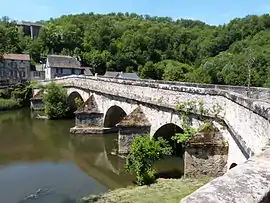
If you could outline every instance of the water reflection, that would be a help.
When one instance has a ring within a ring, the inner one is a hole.
[[[131,184],[132,178],[123,171],[123,161],[109,154],[116,144],[116,135],[96,136],[80,138],[71,138],[69,134],[69,128],[73,126],[73,121],[66,120],[62,121],[52,121],[32,120],[29,110],[19,110],[21,111],[4,112],[0,112],[0,202],[16,203],[20,202],[27,203],[36,202],[40,203],[47,202],[53,203],[66,202],[76,202],[76,199],[87,194],[105,192],[109,188],[123,187]]]
[[[7,203],[74,203],[81,197],[90,194],[94,194],[107,191],[109,189],[128,186],[132,183],[134,179],[124,171],[124,160],[110,154],[117,146],[117,135],[101,135],[77,137],[70,136],[69,132],[69,128],[75,125],[73,120],[49,121],[31,119],[33,116],[29,110],[24,109],[18,111],[0,112],[0,202]],[[183,165],[182,159],[178,157],[171,157],[155,164],[160,174],[164,174],[168,171],[174,170],[181,173]]]

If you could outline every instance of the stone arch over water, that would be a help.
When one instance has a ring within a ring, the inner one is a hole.
[[[168,123],[160,127],[154,134],[153,138],[156,139],[159,137],[161,137],[169,142],[172,147],[174,151],[174,155],[181,155],[182,153],[182,144],[179,144],[172,140],[172,137],[177,133],[182,133],[183,131],[183,129],[177,125],[176,125],[172,123]]]
[[[74,91],[70,94],[69,95],[67,99],[69,107],[69,111],[71,115],[72,114],[77,110],[77,107],[76,100],[80,99],[78,100],[82,101],[80,102],[83,103],[83,99],[81,95],[76,91]]]
[[[158,170],[158,176],[162,178],[179,178],[183,175],[184,171],[184,162],[183,153],[184,151],[181,143],[177,143],[176,141],[172,140],[172,137],[177,133],[182,133],[183,129],[179,126],[172,123],[167,123],[159,128],[154,134],[153,139],[157,139],[160,137],[168,141],[172,148],[173,148],[173,152],[172,156],[168,157],[167,157],[163,160],[159,161],[156,163],[156,167]]]
[[[127,114],[126,113],[121,107],[114,105],[115,106],[111,106],[107,111],[104,118],[104,127],[115,127],[117,123],[118,124]]]

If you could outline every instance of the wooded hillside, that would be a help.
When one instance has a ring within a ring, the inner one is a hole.
[[[14,23],[10,23],[5,16],[0,23],[0,51],[7,53],[30,53],[36,62],[40,62],[40,57],[49,54],[62,54],[81,57],[83,65],[92,67],[95,73],[103,74],[106,70],[115,71],[138,72],[140,76],[144,78],[161,79],[194,82],[239,85],[248,85],[248,67],[251,67],[251,86],[270,86],[270,15],[256,16],[248,16],[242,19],[233,19],[230,23],[220,26],[210,26],[200,21],[186,20],[180,20],[174,21],[170,18],[143,16],[135,14],[112,13],[107,15],[86,14],[63,16],[57,19],[42,22],[46,27],[41,33],[38,39],[33,40],[23,35],[21,29],[17,30]]]

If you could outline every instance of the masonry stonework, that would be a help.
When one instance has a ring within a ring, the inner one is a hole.
[[[94,94],[97,99],[101,112],[105,114],[108,108],[112,105],[118,105],[128,114],[140,104],[148,119],[151,124],[151,136],[158,130],[160,124],[164,124],[171,122],[180,125],[181,120],[175,111],[176,105],[180,102],[201,101],[206,109],[211,109],[217,104],[221,107],[222,111],[217,115],[209,114],[213,119],[217,119],[223,122],[223,125],[227,130],[229,138],[229,155],[228,160],[233,160],[230,156],[236,153],[242,153],[239,157],[239,161],[243,162],[253,155],[259,153],[269,145],[269,138],[270,126],[269,121],[270,115],[269,106],[270,96],[269,89],[258,88],[257,92],[256,88],[252,88],[252,94],[254,99],[250,99],[245,96],[246,88],[239,88],[210,85],[205,85],[178,83],[173,83],[152,81],[136,80],[112,79],[100,77],[80,76],[70,76],[56,79],[56,82],[61,83],[68,89],[79,90],[84,94]],[[195,126],[202,122],[194,116],[193,125]]]

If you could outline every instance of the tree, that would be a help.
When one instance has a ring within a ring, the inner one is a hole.
[[[155,170],[153,169],[153,165],[155,161],[162,159],[165,155],[171,155],[172,151],[172,149],[168,143],[168,142],[160,138],[157,140],[151,139],[149,135],[145,136],[139,136],[134,139],[131,145],[130,151],[126,159],[126,170],[130,173],[135,175],[137,180],[137,183],[140,185],[152,183],[155,177]]]
[[[43,101],[45,105],[45,113],[48,115],[49,119],[59,119],[64,118],[67,114],[69,109],[67,99],[67,93],[65,89],[59,85],[58,85],[54,82],[52,82],[46,86],[46,92],[43,97]]]
[[[107,62],[110,58],[110,53],[108,51],[104,51],[102,52],[97,50],[86,53],[85,52],[84,58],[89,65],[93,68],[94,74],[96,73],[100,75],[104,75],[106,71],[107,63]]]
[[[191,72],[193,68],[190,65],[177,62],[171,62],[167,64],[165,69],[164,71],[163,78],[164,80],[173,81],[180,81],[185,82],[189,79],[187,79],[187,74]]]
[[[144,67],[140,67],[139,71],[139,75],[141,78],[150,79],[157,79],[156,76],[156,70],[152,61],[148,61],[145,65]]]
[[[87,14],[69,15],[41,22],[46,26],[41,31],[38,39],[32,40],[21,32],[13,21],[7,17],[3,17],[0,21],[0,52],[7,53],[29,53],[35,62],[39,63],[42,57],[48,54],[65,54],[73,56],[80,56],[83,66],[90,66],[97,74],[103,74],[107,69],[111,71],[131,71],[130,67],[143,78],[174,80],[221,84],[242,85],[247,85],[246,67],[243,63],[247,49],[252,49],[256,59],[252,67],[250,82],[251,86],[263,86],[267,83],[268,77],[266,73],[270,64],[270,15],[266,14],[261,16],[251,15],[241,18],[237,18],[222,26],[210,26],[201,21],[187,20],[183,19],[175,21],[167,17],[159,17],[143,16],[132,13],[114,13],[103,15],[91,13]],[[183,66],[176,63],[186,64],[192,67],[188,73],[183,73]]]

